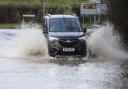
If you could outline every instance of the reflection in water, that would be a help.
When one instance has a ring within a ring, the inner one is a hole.
[[[75,58],[58,58],[56,59],[52,59],[48,61],[51,63],[53,63],[61,65],[73,65],[71,66],[75,65],[74,66],[86,63],[88,61],[86,60]]]
[[[121,88],[122,89],[128,89],[128,60],[124,60],[126,61],[121,62],[120,69],[120,74],[118,75],[118,79],[121,79],[117,82],[120,82]]]

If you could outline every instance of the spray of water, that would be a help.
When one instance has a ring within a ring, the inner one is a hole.
[[[47,44],[46,40],[38,24],[35,24],[31,23],[27,24],[23,23],[21,26],[22,30],[21,28],[18,32],[17,30],[16,33],[15,38],[14,36],[12,40],[11,38],[11,43],[6,44],[9,45],[11,45],[1,50],[0,51],[0,56],[11,57],[31,57],[36,56],[37,58],[37,55],[42,56],[47,56],[48,58]],[[92,33],[90,37],[87,40],[87,47],[91,54],[101,58],[101,57],[106,59],[107,58],[128,58],[127,53],[122,49],[121,40],[121,39],[118,33],[113,30],[113,25],[109,24],[105,25],[107,26],[103,26],[99,28],[99,29]]]
[[[12,40],[13,44],[11,48],[10,49],[9,48],[7,53],[6,51],[6,56],[9,57],[22,57],[39,55],[42,56],[46,56],[47,54],[47,43],[45,38],[43,34],[42,33],[41,29],[40,29],[38,24],[35,24],[31,23],[27,24],[23,23],[21,26],[21,31],[19,31],[16,35],[16,37]]]
[[[100,58],[106,57],[104,58],[118,58],[116,59],[124,58],[128,58],[127,53],[122,49],[121,42],[121,38],[119,34],[113,30],[113,25],[108,23],[106,26],[103,26],[101,27],[93,33],[91,35],[88,39],[87,42],[88,50],[90,51],[91,55],[93,55]]]

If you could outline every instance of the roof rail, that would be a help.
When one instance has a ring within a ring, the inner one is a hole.
[[[23,17],[30,17],[34,18],[36,16],[33,14],[23,14]]]
[[[73,13],[72,13],[69,14],[75,16],[77,15]]]
[[[51,16],[51,14],[47,14],[47,16]]]

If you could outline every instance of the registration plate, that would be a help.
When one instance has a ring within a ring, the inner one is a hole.
[[[75,50],[75,48],[63,48],[63,52],[74,52]]]

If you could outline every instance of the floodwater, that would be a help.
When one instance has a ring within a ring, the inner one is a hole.
[[[27,30],[10,29],[6,30],[1,28],[0,33],[0,89],[128,89],[128,62],[126,59],[118,60],[112,60],[91,58],[85,58],[82,60],[75,59],[71,58],[67,59],[54,59],[47,56],[46,48],[46,44],[41,42],[42,37],[40,37],[38,31],[36,36],[30,32],[30,35]],[[37,49],[39,50],[37,50],[33,49],[33,47]],[[34,44],[34,43],[36,39],[36,44]],[[21,35],[20,36],[21,33],[25,33]],[[45,48],[46,49],[41,49],[41,48]],[[35,37],[38,35],[39,37]]]

